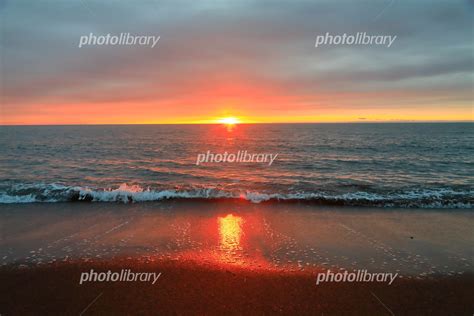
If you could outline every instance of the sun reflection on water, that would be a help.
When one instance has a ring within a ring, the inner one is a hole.
[[[229,214],[224,217],[218,217],[219,241],[219,248],[221,252],[220,259],[225,262],[230,263],[239,263],[241,257],[241,253],[242,249],[241,240],[243,232],[242,226],[244,221],[242,217],[231,215],[233,214]]]

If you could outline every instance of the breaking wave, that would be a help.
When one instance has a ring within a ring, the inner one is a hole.
[[[415,189],[382,193],[365,192],[363,191],[344,193],[310,192],[292,192],[284,193],[237,191],[229,191],[213,188],[175,189],[168,189],[160,190],[148,188],[145,189],[137,185],[122,184],[117,188],[98,189],[57,184],[16,184],[0,190],[0,204],[14,203],[61,202],[108,202],[131,203],[177,199],[197,199],[204,200],[237,199],[246,200],[254,203],[269,202],[303,202],[324,205],[383,207],[414,208],[460,208],[464,209],[471,208],[474,204],[474,190],[456,190],[451,188]]]

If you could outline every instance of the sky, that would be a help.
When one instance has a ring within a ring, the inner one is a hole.
[[[161,1],[89,0],[51,1],[0,0],[0,124],[9,125],[37,124],[144,124],[167,123],[213,123],[224,117],[237,117],[240,121],[261,123],[302,122],[473,121],[474,50],[473,33],[474,1],[462,0],[363,0],[359,1],[275,0],[183,0]],[[91,33],[98,35],[128,33],[132,35],[161,36],[156,47],[132,46],[78,46],[80,38]],[[370,35],[397,36],[390,48],[380,45],[326,45],[314,47],[317,35],[352,35],[363,31]]]

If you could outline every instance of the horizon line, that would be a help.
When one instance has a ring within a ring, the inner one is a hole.
[[[405,123],[474,123],[474,119],[472,120],[428,120],[424,121],[420,120],[407,120],[379,121],[346,121],[324,122],[241,122],[231,125],[258,125],[281,124],[382,124]],[[119,126],[142,125],[228,125],[228,124],[216,122],[202,123],[188,123],[182,122],[180,123],[70,123],[60,124],[62,123],[54,124],[0,124],[0,126],[62,126]]]

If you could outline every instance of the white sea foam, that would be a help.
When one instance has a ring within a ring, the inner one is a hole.
[[[121,184],[118,188],[111,188],[101,189],[73,186],[68,186],[61,184],[17,184],[13,185],[5,192],[0,192],[0,204],[13,203],[54,202],[77,201],[104,202],[117,202],[126,203],[156,201],[172,199],[241,199],[256,203],[272,201],[307,201],[319,204],[358,206],[417,208],[472,208],[473,191],[457,191],[447,188],[416,190],[409,190],[400,192],[382,193],[365,192],[361,191],[338,194],[331,194],[324,192],[295,192],[279,193],[235,190],[231,191],[214,188],[193,188],[185,190],[167,189],[160,190],[149,188],[144,188],[138,185]]]
[[[19,203],[30,203],[37,202],[37,201],[36,197],[32,194],[26,195],[9,195],[5,193],[0,193],[0,203],[6,204]]]

